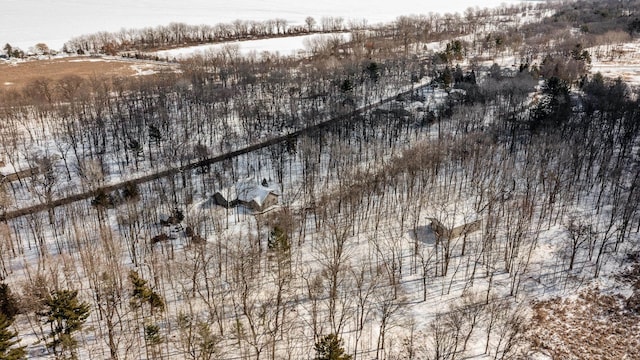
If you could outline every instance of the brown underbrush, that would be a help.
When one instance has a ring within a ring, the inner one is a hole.
[[[530,337],[535,350],[545,353],[554,359],[640,359],[640,313],[632,306],[634,298],[638,296],[637,289],[633,296],[626,298],[619,294],[611,295],[602,292],[597,288],[582,291],[575,299],[562,299],[558,298],[536,303],[533,308],[534,312]]]

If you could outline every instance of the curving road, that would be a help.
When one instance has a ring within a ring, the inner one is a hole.
[[[260,149],[292,139],[296,138],[302,135],[311,134],[329,126],[336,122],[350,119],[354,116],[365,112],[384,104],[394,100],[399,96],[408,95],[424,86],[425,85],[405,91],[345,114],[336,117],[312,126],[279,136],[236,150],[182,166],[163,170],[152,174],[129,180],[97,188],[93,190],[71,195],[57,199],[49,203],[30,206],[6,212],[0,215],[0,221],[5,222],[12,219],[31,214],[51,209],[78,201],[94,198],[98,193],[109,193],[123,189],[128,186],[141,184],[161,178],[178,174],[182,172],[209,165],[223,161]]]

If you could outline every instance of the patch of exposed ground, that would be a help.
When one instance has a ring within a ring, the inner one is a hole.
[[[640,359],[640,263],[627,270],[616,279],[632,290],[633,294],[628,297],[618,294],[605,294],[597,288],[582,291],[573,299],[554,299],[536,303],[534,307],[534,315],[532,321],[531,338],[536,349],[554,359]]]
[[[70,57],[68,58],[55,58],[48,60],[31,60],[16,62],[0,62],[0,89],[20,89],[37,79],[44,78],[56,81],[71,75],[75,75],[82,78],[124,76],[148,75],[170,66],[158,63],[150,63],[121,59],[82,57]]]

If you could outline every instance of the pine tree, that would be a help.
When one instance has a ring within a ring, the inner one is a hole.
[[[156,309],[162,311],[164,310],[164,302],[161,296],[150,288],[147,284],[147,281],[142,278],[135,270],[131,270],[129,274],[129,278],[133,287],[132,298],[130,303],[133,308],[140,308],[145,303],[149,304],[152,315]]]
[[[366,71],[369,77],[374,83],[378,82],[378,81],[380,77],[380,69],[377,63],[373,62],[372,62],[366,67]]]
[[[16,360],[25,359],[26,357],[25,347],[13,347],[21,341],[16,338],[18,334],[17,332],[13,331],[9,328],[13,322],[4,315],[0,313],[0,360]]]
[[[447,65],[441,75],[441,80],[446,90],[450,89],[450,87],[453,81],[453,75],[450,68]]]
[[[290,246],[290,241],[286,232],[280,225],[276,225],[271,232],[270,236],[268,240],[268,248],[273,251],[280,252],[284,254],[289,253],[291,245]]]
[[[352,356],[346,353],[343,347],[343,342],[336,334],[330,334],[325,336],[316,343],[314,347],[316,354],[315,360],[351,360]]]
[[[549,128],[558,128],[568,121],[572,112],[569,85],[563,80],[554,76],[546,80],[541,90],[542,96],[537,105],[532,109],[529,124],[530,130],[536,132],[539,130]]]
[[[45,324],[49,324],[51,331],[49,335],[51,339],[46,345],[53,350],[56,356],[66,353],[72,358],[76,358],[75,350],[77,346],[77,342],[73,337],[73,333],[81,329],[90,312],[88,304],[84,302],[80,303],[77,297],[78,292],[70,290],[53,291],[51,295],[45,302],[45,310],[39,314],[45,318]]]
[[[14,317],[19,311],[18,303],[15,297],[12,293],[8,285],[4,283],[0,283],[0,314],[5,316],[9,321],[13,321]]]
[[[160,327],[155,324],[148,324],[144,326],[145,338],[145,343],[147,352],[147,356],[151,358],[160,358],[159,345],[163,342],[163,338],[160,333]]]
[[[157,146],[162,139],[162,135],[161,132],[159,128],[153,125],[149,125],[149,135],[150,139],[154,141]]]
[[[160,334],[160,328],[158,325],[154,324],[149,324],[145,326],[145,339],[150,346],[155,346],[160,344],[163,340],[162,336]]]

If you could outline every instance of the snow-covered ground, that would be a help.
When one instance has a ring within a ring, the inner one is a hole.
[[[636,41],[624,43],[611,46],[602,46],[588,49],[592,55],[592,60],[591,73],[600,73],[604,76],[610,78],[620,78],[630,85],[640,85],[640,41]]]
[[[281,18],[292,24],[303,25],[306,17],[311,16],[319,20],[323,17],[342,17],[346,20],[352,19],[356,20],[365,19],[370,23],[387,22],[401,15],[462,12],[469,7],[496,7],[502,5],[512,5],[525,2],[517,0],[454,0],[446,2],[402,0],[392,1],[380,0],[358,1],[354,0],[348,1],[330,0],[319,2],[303,2],[288,0],[246,0],[242,1],[198,0],[141,0],[137,1],[121,0],[104,1],[90,0],[62,0],[58,1],[44,0],[3,0],[0,15],[0,40],[2,44],[8,43],[26,50],[40,42],[47,43],[51,49],[60,49],[64,43],[74,36],[102,31],[118,31],[124,28],[135,28],[164,25],[174,22],[183,22],[189,24],[213,24],[241,19],[246,20],[262,20]]]
[[[308,50],[308,42],[311,41],[321,40],[328,37],[339,36],[344,40],[348,40],[348,34],[316,34],[314,35],[308,35],[266,39],[246,41],[231,42],[209,45],[203,45],[160,51],[156,53],[159,58],[175,59],[179,60],[200,54],[204,54],[208,52],[218,52],[226,48],[233,49],[237,46],[237,50],[239,54],[245,56],[254,53],[259,55],[265,52],[273,53],[277,53],[282,56],[297,55],[302,51]]]
[[[452,241],[451,262],[443,276],[438,246],[429,231],[429,217],[437,216],[448,227],[474,219],[471,201],[491,189],[472,186],[468,179],[483,179],[464,167],[443,166],[435,185],[414,186],[424,190],[425,206],[419,208],[420,198],[402,196],[404,189],[397,181],[390,181],[389,190],[364,199],[351,218],[336,212],[318,228],[311,216],[303,221],[292,250],[292,267],[299,276],[286,285],[286,301],[282,313],[287,325],[287,340],[276,343],[275,355],[290,353],[292,358],[308,359],[313,337],[311,321],[316,310],[320,320],[329,319],[330,302],[323,298],[317,300],[318,308],[307,297],[307,279],[318,279],[326,284],[326,259],[334,240],[346,239],[342,276],[346,279],[336,309],[345,316],[341,325],[346,347],[351,351],[357,346],[361,358],[373,358],[384,313],[388,314],[386,349],[381,358],[407,358],[401,344],[415,334],[415,341],[429,345],[430,326],[447,314],[463,307],[466,291],[473,305],[491,295],[501,300],[516,286],[521,291],[512,299],[544,298],[575,293],[589,280],[593,265],[582,250],[574,272],[569,275],[560,253],[566,250],[564,219],[540,212],[524,228],[507,226],[528,214],[523,209],[526,202],[520,184],[537,169],[535,163],[525,161],[524,154],[512,155],[506,147],[490,146],[481,150],[487,159],[509,159],[515,167],[498,171],[505,177],[496,177],[496,184],[513,184],[504,201],[511,204],[496,230],[498,249],[483,251],[482,233],[473,233],[463,240]],[[167,302],[166,315],[158,321],[167,340],[167,350],[176,358],[183,358],[178,347],[180,338],[174,325],[181,312],[190,309],[205,319],[208,297],[195,297],[190,287],[216,281],[214,292],[223,291],[228,295],[216,297],[216,303],[229,311],[242,295],[235,282],[222,283],[223,275],[210,280],[200,266],[182,231],[172,230],[173,241],[151,247],[140,246],[140,255],[146,279],[158,275],[158,286]],[[390,158],[400,147],[388,147],[384,129],[379,127],[359,149],[357,136],[329,140],[318,158],[320,186],[314,199],[325,193],[336,200],[346,185],[337,183],[338,173],[356,167],[370,170],[361,172],[365,184],[382,168],[401,162],[402,158]],[[84,299],[91,299],[86,270],[80,264],[84,259],[75,246],[87,247],[101,266],[107,266],[100,238],[100,223],[93,219],[93,208],[87,206],[81,235],[72,234],[72,210],[55,210],[62,223],[60,234],[46,230],[46,251],[52,254],[63,251],[63,255],[46,258],[45,273],[58,275],[63,283],[81,287]],[[243,259],[249,238],[260,239],[262,248],[267,248],[268,229],[258,228],[257,218],[241,209],[207,208],[198,180],[194,192],[200,199],[188,205],[186,223],[193,221],[206,239],[210,251],[224,248],[230,258]],[[303,191],[303,154],[315,144],[307,141],[284,166],[282,203],[295,211],[306,207]],[[278,308],[268,301],[277,297],[274,281],[279,279],[265,256],[258,265],[266,271],[247,283],[248,304],[267,304],[267,317],[277,318]],[[277,177],[270,151],[265,150],[245,155],[234,164],[239,175],[272,180]],[[129,234],[124,225],[128,215],[125,206],[108,211],[106,219],[110,224],[122,252],[117,263],[123,274],[134,266],[125,251]],[[84,334],[80,357],[106,356],[106,347],[97,311],[93,310]],[[13,285],[38,263],[38,248],[28,249],[24,246],[22,257],[16,256],[7,261]],[[440,133],[456,133],[455,121],[446,121],[431,128],[410,127],[415,134],[406,138],[394,138],[394,142],[407,142],[407,148]],[[501,355],[496,349],[483,354],[485,324],[472,333],[466,354],[481,359]],[[37,333],[22,319],[18,326],[26,335],[22,342],[29,345],[30,357],[51,358],[36,339]],[[525,245],[513,257],[515,264],[511,272],[504,271],[500,259],[506,252],[508,240],[523,235]],[[135,345],[137,330],[135,321],[129,321],[119,333],[121,337],[120,349]],[[169,204],[145,202],[130,206],[153,215],[143,219],[156,219]],[[426,107],[442,100],[443,91],[425,89],[423,102],[414,102],[412,108]],[[584,213],[586,221],[602,234],[608,212],[604,209],[602,214]],[[234,319],[218,320],[227,330],[237,323],[247,328],[253,307]],[[593,199],[586,193],[580,202],[556,205],[573,215],[581,204],[588,209]],[[231,358],[249,346],[237,350],[229,335],[223,343],[226,358]],[[619,259],[612,255],[604,261],[603,274],[612,274],[619,265]],[[146,225],[144,237],[166,230],[153,221]],[[537,185],[538,195],[530,199],[542,205],[549,189]],[[23,244],[36,244],[38,233],[24,230]],[[13,221],[13,229],[29,229],[29,218]],[[638,243],[634,236],[622,246],[621,255]],[[320,321],[319,332],[331,332],[330,321]],[[363,310],[364,326],[358,331],[357,308]],[[450,181],[458,181],[465,190],[456,195]],[[437,142],[425,141],[421,153],[428,153]],[[150,187],[141,192],[151,197],[161,195]],[[75,245],[70,239],[84,236],[82,245]],[[339,161],[335,159],[345,152],[354,154]],[[46,227],[46,213],[36,218]],[[164,256],[175,252],[177,258],[165,261]],[[476,143],[460,138],[459,146]],[[375,210],[364,210],[367,198]],[[361,275],[370,290],[358,284]],[[367,160],[356,161],[356,154],[364,154]],[[389,104],[389,111],[403,104]],[[446,150],[463,148],[454,144]],[[562,173],[550,167],[549,173]],[[198,272],[198,277],[184,277]],[[358,308],[357,301],[367,302]],[[225,266],[225,275],[232,272]],[[559,154],[559,148],[549,153]],[[498,337],[494,329],[494,344]]]

